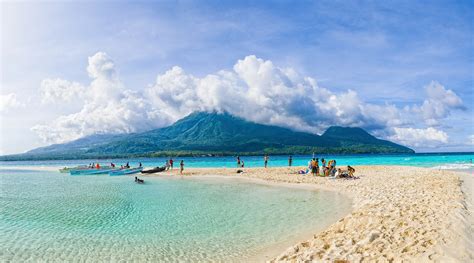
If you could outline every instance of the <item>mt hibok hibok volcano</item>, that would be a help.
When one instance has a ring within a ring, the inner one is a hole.
[[[361,128],[354,128],[334,126],[328,128],[324,134],[320,135],[295,131],[286,128],[250,122],[226,113],[195,112],[169,126],[140,133],[111,135],[107,134],[99,134],[87,136],[71,142],[38,148],[23,154],[5,156],[1,159],[61,159],[123,157],[144,156],[177,155],[226,155],[237,154],[246,155],[267,153],[270,154],[309,154],[313,152],[338,154],[351,153],[414,153],[412,149],[389,141],[378,139]]]

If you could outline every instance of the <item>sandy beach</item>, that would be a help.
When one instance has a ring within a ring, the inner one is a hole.
[[[357,166],[356,170],[357,180],[333,179],[295,174],[302,167],[282,168],[244,168],[245,173],[236,174],[237,169],[225,168],[199,168],[185,169],[184,176],[222,176],[265,180],[271,182],[280,182],[307,185],[324,190],[336,191],[350,197],[353,202],[353,211],[321,232],[311,233],[313,238],[301,241],[275,256],[271,261],[289,261],[294,262],[347,260],[352,262],[365,261],[395,262],[402,261],[468,262],[473,260],[472,225],[472,174],[461,174],[456,172],[413,167],[391,166]],[[151,176],[178,176],[179,170],[175,170]]]

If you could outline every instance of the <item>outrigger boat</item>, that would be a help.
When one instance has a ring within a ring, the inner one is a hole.
[[[70,175],[90,175],[107,174],[110,172],[118,170],[116,169],[118,168],[105,167],[103,168],[98,168],[100,169],[94,168],[78,169],[74,169],[70,170]]]
[[[141,171],[142,174],[149,174],[161,172],[166,170],[166,167],[157,167],[150,169]]]
[[[88,166],[83,165],[85,166],[70,167],[66,167],[59,169],[60,173],[68,173],[72,170],[87,169],[88,169]]]
[[[115,176],[126,175],[138,173],[142,171],[143,169],[143,167],[139,167],[135,168],[131,168],[121,169],[110,171],[109,174],[111,176]]]

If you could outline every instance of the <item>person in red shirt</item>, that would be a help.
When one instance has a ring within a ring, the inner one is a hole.
[[[174,159],[170,158],[169,162],[171,170],[173,169],[173,160]]]

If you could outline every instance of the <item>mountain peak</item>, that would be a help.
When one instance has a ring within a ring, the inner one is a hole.
[[[312,152],[327,153],[403,153],[414,152],[410,149],[388,141],[380,140],[360,128],[343,127],[335,126],[331,127],[321,136],[314,134],[294,131],[286,128],[255,123],[232,115],[226,112],[210,112],[202,111],[193,113],[176,122],[170,126],[141,133],[117,135],[99,135],[80,139],[69,143],[49,146],[28,153],[15,158],[39,158],[43,159],[54,158],[82,158],[140,156],[151,156],[177,154],[191,155],[196,153],[203,154],[225,154],[229,155],[238,154],[307,154]]]

